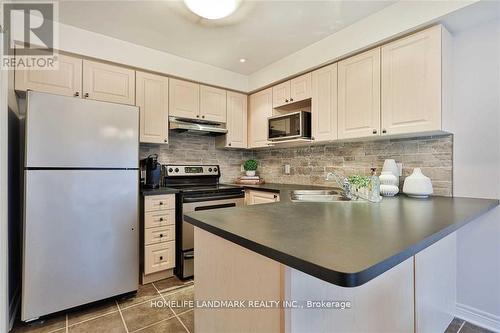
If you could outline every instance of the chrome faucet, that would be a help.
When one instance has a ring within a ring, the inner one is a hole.
[[[326,176],[326,181],[329,181],[334,180],[337,184],[342,190],[343,191],[342,195],[347,198],[350,199],[355,199],[351,191],[351,185],[349,181],[346,177],[343,176],[333,172],[329,172]]]

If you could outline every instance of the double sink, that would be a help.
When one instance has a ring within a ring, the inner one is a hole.
[[[326,190],[295,190],[290,192],[290,198],[292,202],[364,202],[361,200],[353,200],[343,195],[342,189],[331,189]]]

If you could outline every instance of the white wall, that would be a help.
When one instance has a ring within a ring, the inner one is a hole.
[[[477,2],[477,0],[464,0],[460,1],[400,1],[377,12],[323,39],[271,64],[249,76],[249,91],[254,91],[272,83],[336,60],[340,58],[359,51],[368,48],[416,29],[430,24],[451,13]]]
[[[454,160],[454,196],[500,198],[500,20],[496,19],[454,34],[453,106]],[[458,236],[457,315],[500,332],[500,207],[497,208],[460,230]]]

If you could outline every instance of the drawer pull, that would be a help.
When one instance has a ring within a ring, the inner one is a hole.
[[[159,256],[161,257],[158,259],[163,260],[163,256]]]
[[[163,234],[160,234],[159,237],[162,238],[163,236]]]
[[[162,216],[161,218],[160,216],[159,221],[162,222],[163,220]]]
[[[159,205],[163,205],[163,201],[162,203],[160,200]]]

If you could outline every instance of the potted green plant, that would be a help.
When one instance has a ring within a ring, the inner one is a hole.
[[[244,162],[244,170],[246,171],[246,175],[249,176],[255,176],[258,164],[256,160],[250,159]]]

